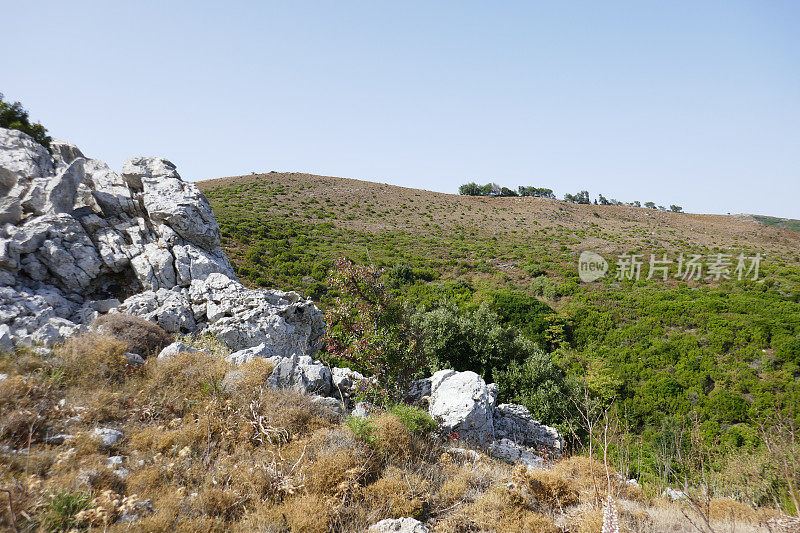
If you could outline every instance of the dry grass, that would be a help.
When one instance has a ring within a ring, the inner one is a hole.
[[[461,507],[459,511],[446,518],[437,526],[436,531],[451,533],[479,531],[502,531],[512,533],[520,533],[532,531],[553,532],[559,531],[551,519],[538,512],[520,491],[502,485],[494,486],[484,493],[475,501],[465,506]]]
[[[143,531],[330,531],[337,532],[364,531],[370,524],[387,517],[415,516],[442,532],[493,531],[596,531],[600,511],[592,502],[595,482],[605,491],[605,468],[580,456],[559,461],[550,471],[515,468],[482,455],[477,458],[445,450],[444,444],[411,432],[396,415],[384,414],[369,419],[374,438],[368,442],[354,435],[341,419],[301,394],[262,387],[272,365],[261,359],[235,369],[217,354],[181,354],[166,360],[151,358],[138,370],[121,363],[121,342],[95,334],[73,339],[49,357],[22,353],[17,360],[3,363],[10,377],[0,382],[0,445],[11,447],[0,452],[0,498],[0,530],[36,531],[57,524],[124,532],[129,526],[113,522],[134,502],[150,499],[155,512],[142,516],[135,529]],[[654,506],[615,477],[611,488],[620,501],[620,520],[626,531],[690,531],[686,506],[661,502]],[[767,516],[731,500],[717,499],[709,501],[709,515],[720,530],[759,531]],[[91,431],[98,426],[120,428],[126,437],[111,449],[102,446]],[[110,455],[120,455],[129,474],[122,478],[107,464]],[[75,437],[58,444],[44,444],[45,437],[64,432]],[[225,391],[221,384],[232,371],[237,373],[236,387]],[[13,519],[4,497],[11,495]],[[84,502],[71,510],[64,502]]]
[[[384,518],[420,517],[429,497],[430,487],[426,481],[418,474],[402,470],[396,467],[388,467],[381,478],[364,488],[364,501],[371,512],[375,522]]]
[[[59,370],[63,372],[66,378],[91,386],[103,386],[124,381],[130,368],[123,354],[129,349],[126,343],[111,336],[93,333],[89,333],[70,339],[56,351],[60,359]]]
[[[118,313],[109,313],[99,317],[92,323],[92,328],[125,344],[125,351],[138,354],[145,358],[150,356],[157,355],[160,350],[173,342],[174,338],[159,326],[145,319],[136,316]]]
[[[552,469],[552,473],[559,477],[572,480],[573,486],[579,491],[582,501],[586,502],[604,501],[608,494],[608,484],[609,480],[606,474],[606,468],[602,462],[583,456],[571,456],[556,463]],[[612,496],[616,498],[622,498],[637,501],[641,501],[645,498],[641,489],[626,483],[619,478],[615,469],[609,465],[608,476],[610,477]]]
[[[513,480],[526,491],[541,505],[551,508],[563,509],[578,503],[578,492],[572,479],[563,476],[556,472],[538,469],[530,469],[520,465],[514,469]]]

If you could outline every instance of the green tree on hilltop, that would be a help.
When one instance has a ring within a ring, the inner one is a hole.
[[[13,129],[21,131],[31,136],[36,142],[49,149],[52,138],[48,136],[46,128],[39,123],[31,123],[28,112],[22,106],[20,102],[11,103],[4,100],[4,96],[0,92],[0,127],[9,129]]]

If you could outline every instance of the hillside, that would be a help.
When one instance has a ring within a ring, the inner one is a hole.
[[[515,327],[548,351],[558,366],[616,408],[626,429],[623,453],[640,457],[627,468],[637,478],[661,483],[698,473],[682,457],[692,442],[702,443],[720,476],[713,482],[718,488],[737,492],[742,474],[730,471],[746,459],[754,473],[765,465],[758,428],[776,418],[797,416],[800,397],[800,233],[741,217],[663,212],[641,208],[571,204],[551,199],[465,197],[355,180],[294,173],[273,173],[211,180],[197,184],[208,196],[220,224],[223,246],[244,284],[292,289],[320,301],[323,310],[332,297],[325,278],[339,255],[387,269],[386,281],[411,308],[434,309],[453,301],[465,317],[484,301],[507,326]],[[693,280],[676,279],[677,258],[680,253],[714,258],[717,253],[730,254],[729,277]],[[610,274],[593,284],[579,281],[577,259],[583,250],[596,251],[610,263]],[[641,280],[613,278],[618,254],[642,254]],[[650,253],[660,258],[665,252],[674,262],[667,280],[647,278]],[[758,279],[733,273],[739,254],[750,257],[762,255]],[[531,395],[508,393],[535,412],[536,401]],[[754,501],[764,498],[769,489],[760,488],[750,496]],[[565,426],[543,414],[545,423]]]
[[[460,196],[349,179],[293,173],[273,173],[199,181],[198,186],[208,195],[223,226],[231,227],[227,235],[235,235],[235,224],[255,219],[273,221],[275,227],[257,229],[280,239],[281,231],[304,228],[319,238],[345,236],[333,252],[351,252],[380,263],[385,256],[395,261],[420,262],[441,270],[444,278],[456,278],[478,266],[478,274],[503,273],[518,283],[531,279],[523,267],[532,261],[549,263],[548,273],[568,277],[574,273],[579,252],[588,249],[608,256],[628,252],[647,253],[709,251],[758,251],[770,258],[768,263],[794,265],[800,263],[800,233],[735,216],[662,212],[643,208],[583,205],[542,198],[495,198]],[[229,239],[227,251],[239,257],[245,252],[241,240]],[[332,256],[321,242],[309,244],[315,255]],[[307,246],[293,247],[292,254],[302,253]],[[245,276],[255,281],[258,276],[245,270]],[[243,257],[239,266],[252,266]],[[270,272],[267,266],[258,273]]]

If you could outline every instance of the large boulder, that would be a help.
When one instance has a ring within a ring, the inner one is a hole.
[[[208,201],[195,185],[182,180],[173,164],[164,158],[142,157],[126,160],[119,175],[102,162],[86,157],[75,145],[62,141],[52,142],[52,154],[24,133],[0,128],[0,323],[8,326],[3,343],[30,345],[60,343],[66,335],[79,331],[107,311],[128,313],[155,322],[169,332],[191,333],[207,329],[235,351],[262,345],[273,356],[314,355],[325,326],[316,305],[294,293],[246,289],[238,281],[220,245],[220,231]],[[109,307],[96,302],[123,302]]]
[[[440,370],[430,378],[431,389],[429,405],[429,413],[439,420],[443,429],[448,433],[457,434],[460,438],[482,444],[490,441],[494,438],[493,415],[496,398],[481,377],[473,372],[458,372],[451,370]]]
[[[564,440],[555,428],[543,425],[534,420],[527,408],[521,405],[513,404],[501,404],[495,408],[493,416],[496,439],[506,439],[523,446],[549,450],[557,456],[561,454],[564,444]]]
[[[241,284],[222,274],[213,273],[204,280],[192,282],[189,292],[196,319],[209,322],[208,330],[232,350],[238,350],[264,344],[266,349],[276,355],[287,357],[293,354],[312,355],[319,349],[321,336],[324,332],[324,323],[321,311],[312,302],[301,297],[297,293],[272,290],[253,290],[244,288]]]
[[[268,384],[274,388],[290,388],[302,393],[326,396],[331,392],[331,371],[324,365],[313,361],[310,356],[300,356],[294,355],[291,357],[283,358],[275,368],[267,380]]]
[[[561,454],[564,440],[555,429],[541,424],[532,418],[526,407],[515,404],[503,404],[496,407],[497,389],[495,384],[486,384],[482,378],[473,372],[459,372],[452,370],[441,370],[430,377],[414,383],[409,396],[418,400],[429,395],[428,410],[439,422],[442,430],[455,437],[483,447],[489,455],[508,462],[540,467]]]
[[[220,245],[220,232],[211,208],[196,185],[181,180],[174,164],[165,159],[141,157],[127,160],[123,165],[122,176],[125,181],[142,190],[144,206],[154,224],[165,224],[188,242],[206,249],[212,249]]]
[[[324,329],[323,313],[310,301],[293,292],[248,289],[224,274],[212,273],[205,279],[193,280],[188,289],[178,288],[146,291],[125,300],[114,312],[123,312],[144,317],[157,323],[166,330],[172,332],[188,332],[204,329],[216,335],[219,340],[234,352],[260,347],[257,352],[260,357],[288,357],[293,354],[312,355],[318,351]],[[256,353],[247,352],[234,359],[241,363]]]
[[[161,350],[158,354],[157,358],[162,360],[171,358],[181,353],[186,353],[190,354],[202,352],[208,354],[208,350],[199,350],[193,347],[187,345],[181,342],[173,342]]]

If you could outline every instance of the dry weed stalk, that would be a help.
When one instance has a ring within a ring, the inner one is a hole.
[[[254,439],[261,444],[279,445],[288,442],[289,438],[289,434],[286,429],[273,426],[266,422],[266,417],[260,414],[262,408],[263,392],[263,387],[259,391],[259,396],[255,399],[251,401],[249,405],[250,415],[248,422],[255,432]]]

